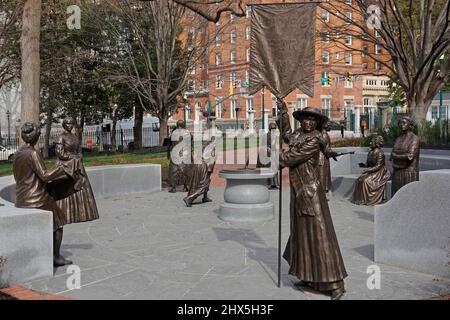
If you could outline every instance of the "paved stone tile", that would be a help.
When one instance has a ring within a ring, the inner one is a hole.
[[[99,199],[100,219],[91,222],[66,226],[62,251],[81,268],[81,290],[67,290],[66,283],[68,275],[63,268],[57,269],[54,277],[41,279],[25,284],[28,288],[78,299],[290,299],[307,300],[330,299],[325,295],[306,290],[298,290],[293,287],[296,278],[288,274],[288,264],[282,259],[281,278],[281,288],[277,288],[278,248],[278,212],[273,220],[259,223],[229,223],[218,219],[218,208],[223,198],[223,188],[213,188],[209,195],[216,201],[205,204],[197,204],[190,208],[186,208],[182,200],[186,193],[170,194],[166,191],[157,193]],[[428,299],[441,293],[450,292],[449,280],[392,266],[373,262],[373,211],[371,207],[356,206],[343,199],[331,198],[330,205],[333,221],[349,276],[346,280],[347,293],[343,299]],[[287,241],[289,229],[289,193],[287,187],[283,193],[282,238],[282,251]],[[366,284],[368,278],[367,267],[375,264],[381,268],[381,289],[369,290]],[[278,190],[270,191],[272,201],[278,209]]]

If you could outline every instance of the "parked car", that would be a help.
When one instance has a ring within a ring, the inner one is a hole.
[[[14,156],[15,150],[15,149],[8,147],[6,147],[2,145],[0,145],[0,160],[3,160],[12,161]]]

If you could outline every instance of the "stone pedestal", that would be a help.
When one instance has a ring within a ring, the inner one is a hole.
[[[219,172],[219,177],[227,179],[226,188],[224,194],[224,202],[220,207],[219,218],[226,221],[241,221],[254,222],[270,220],[274,218],[274,206],[270,201],[270,196],[267,179],[274,177],[275,173],[269,169],[240,169],[236,170],[223,170]]]

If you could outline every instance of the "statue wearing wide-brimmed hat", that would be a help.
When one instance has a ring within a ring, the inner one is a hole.
[[[291,195],[290,215],[291,219],[290,236],[283,256],[290,266],[289,273],[298,277],[301,281],[296,285],[309,287],[318,291],[330,293],[333,299],[339,299],[345,292],[343,280],[347,275],[334,229],[324,189],[321,183],[318,170],[320,153],[323,148],[322,134],[318,129],[328,118],[316,109],[310,107],[293,112],[293,117],[301,123],[301,128],[291,132],[289,117],[285,103],[278,102],[281,115],[282,126],[284,139],[289,145],[289,149],[280,153],[280,166],[289,168],[289,176]],[[329,156],[336,156],[334,152]]]

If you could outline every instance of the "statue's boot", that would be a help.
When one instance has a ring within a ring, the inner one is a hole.
[[[340,288],[335,289],[331,291],[331,300],[340,300],[344,294],[346,292],[344,287],[340,287]]]
[[[210,202],[212,202],[212,199],[211,199],[206,195],[205,194],[202,200],[203,203]]]
[[[53,261],[54,267],[58,267],[67,265],[71,265],[73,262],[70,260],[66,259],[62,256],[54,256],[54,260]]]
[[[63,235],[63,228],[60,228],[55,231],[54,232],[54,242],[53,240],[54,250],[53,254],[54,258],[54,262],[53,260],[54,267],[56,267],[73,264],[72,263],[72,261],[66,259],[60,255],[60,249],[62,241]]]
[[[186,197],[186,198],[183,199],[183,200],[185,203],[187,207],[192,207],[192,200],[190,200],[190,199]]]

